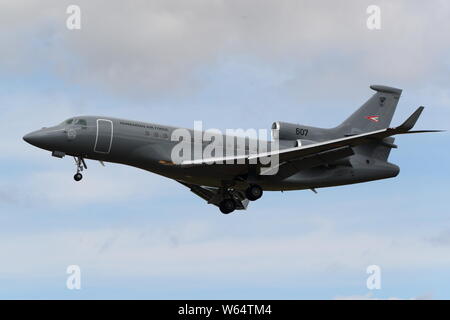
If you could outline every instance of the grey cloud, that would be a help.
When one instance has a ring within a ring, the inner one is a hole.
[[[450,246],[450,230],[446,230],[433,237],[430,237],[426,239],[428,242],[436,246]]]
[[[14,191],[8,191],[6,188],[0,187],[0,204],[13,204],[17,203],[16,192]]]
[[[69,31],[65,29],[65,9],[69,1],[42,1],[26,5],[20,1],[5,6],[0,13],[1,28],[0,37],[9,41],[11,45],[0,53],[1,63],[20,68],[28,64],[50,65],[56,73],[68,80],[104,88],[147,95],[195,89],[206,81],[200,75],[204,69],[215,65],[227,57],[249,57],[253,63],[268,64],[281,72],[294,68],[294,77],[291,83],[293,90],[298,91],[299,84],[305,85],[335,87],[350,82],[364,83],[364,87],[375,79],[406,83],[420,82],[432,73],[442,74],[443,60],[449,49],[449,42],[444,40],[444,30],[450,30],[450,11],[448,2],[430,3],[406,1],[378,1],[382,11],[382,30],[370,32],[365,26],[368,1],[333,2],[329,1],[224,1],[177,1],[173,0],[137,1],[125,6],[121,1],[78,1],[82,11],[82,31]]]
[[[112,236],[111,235],[108,239],[107,237],[104,242],[103,242],[98,250],[98,253],[99,255],[106,252],[109,248],[110,249],[117,240],[119,236],[120,235],[116,234]]]

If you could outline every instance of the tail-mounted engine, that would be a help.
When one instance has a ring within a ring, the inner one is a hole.
[[[332,134],[330,129],[326,129],[314,127],[303,125],[277,121],[272,124],[272,138],[277,139],[281,142],[287,143],[289,140],[289,144],[294,144],[291,146],[299,146],[306,145],[321,141],[328,140],[332,138]]]

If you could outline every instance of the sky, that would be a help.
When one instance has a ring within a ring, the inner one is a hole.
[[[268,129],[275,120],[329,128],[341,122],[372,95],[371,84],[382,84],[404,89],[392,124],[399,124],[420,105],[426,106],[416,129],[450,129],[450,40],[450,3],[446,1],[354,1],[160,0],[112,1],[0,0],[0,232],[0,299],[450,299],[450,284],[449,133],[398,136],[389,160],[402,168],[398,177],[382,181],[312,191],[266,192],[262,199],[251,203],[248,210],[225,216],[177,182],[131,167],[90,161],[80,184],[71,179],[76,169],[71,158],[58,159],[22,141],[25,134],[45,126],[52,126],[74,115],[93,114],[192,128],[194,121],[202,120],[204,128],[245,128]],[[81,30],[67,29],[67,6],[74,4],[81,8]],[[374,264],[381,268],[381,289],[368,290],[366,268]],[[69,290],[66,285],[69,265],[81,267],[81,290]],[[367,29],[368,5],[380,6],[381,30]]]

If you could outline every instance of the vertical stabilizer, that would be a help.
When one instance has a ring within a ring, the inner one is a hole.
[[[382,129],[389,127],[398,103],[402,90],[396,88],[378,85],[373,85],[369,87],[377,92],[337,128],[342,134],[357,134]]]

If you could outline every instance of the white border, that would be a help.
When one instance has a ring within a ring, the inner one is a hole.
[[[113,133],[114,131],[113,127],[113,123],[111,120],[105,119],[97,119],[96,123],[97,125],[96,142],[95,140],[94,152],[105,154],[109,154],[111,149],[113,137]],[[99,133],[99,121],[105,121],[110,123],[111,125],[111,132],[110,143],[109,148],[107,152],[97,151],[97,145]]]

